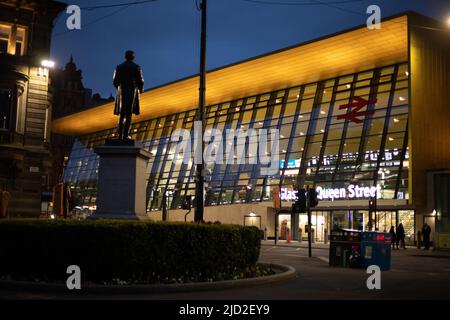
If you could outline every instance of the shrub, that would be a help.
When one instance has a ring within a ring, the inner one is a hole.
[[[69,265],[78,265],[81,269],[83,281],[100,282],[109,282],[119,280],[149,283],[183,281],[203,281],[228,278],[256,265],[260,249],[260,236],[258,228],[216,224],[206,225],[179,223],[164,223],[100,220],[91,221],[6,220],[0,222],[0,276],[21,280],[63,281],[68,277],[66,270]]]

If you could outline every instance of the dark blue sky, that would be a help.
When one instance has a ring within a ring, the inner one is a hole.
[[[123,54],[126,49],[136,50],[137,56],[136,62],[142,66],[146,82],[145,89],[198,73],[200,41],[200,14],[195,7],[194,0],[160,0],[153,3],[134,5],[94,24],[86,25],[119,9],[113,8],[82,12],[82,30],[67,33],[66,24],[67,15],[62,13],[53,32],[52,49],[52,59],[56,61],[58,67],[63,67],[72,53],[77,66],[83,70],[83,81],[85,86],[106,96],[113,92],[112,75],[115,66],[123,60]],[[208,70],[329,34],[365,23],[366,17],[321,5],[296,6],[265,5],[246,2],[242,0],[208,0],[208,31],[207,64]],[[443,21],[450,16],[450,0],[363,0],[355,3],[336,5],[341,8],[365,14],[367,6],[375,3],[381,7],[383,18],[407,10],[413,10]],[[132,2],[138,0],[65,0],[66,3],[88,6]],[[276,2],[309,2],[314,0],[261,0]],[[319,0],[323,2],[334,2],[337,0]]]

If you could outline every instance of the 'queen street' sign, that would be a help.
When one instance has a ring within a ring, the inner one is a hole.
[[[353,199],[358,199],[381,198],[381,186],[379,185],[370,187],[366,186],[360,186],[351,184],[344,188],[324,188],[320,186],[315,187],[317,192],[319,200],[326,200]],[[297,200],[297,191],[293,190],[290,190],[286,188],[282,188],[280,193],[280,197],[282,201],[293,201]]]

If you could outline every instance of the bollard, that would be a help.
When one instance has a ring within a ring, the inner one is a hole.
[[[300,243],[302,243],[302,228],[299,228],[298,241]]]

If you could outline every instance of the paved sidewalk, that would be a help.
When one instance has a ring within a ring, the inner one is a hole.
[[[422,256],[435,256],[450,257],[450,250],[434,250],[433,248],[426,250],[423,248],[419,249],[414,246],[407,246],[407,250],[401,249],[397,249],[391,251],[396,252],[398,251],[401,252],[405,251],[405,255]],[[308,241],[297,242],[299,241],[292,241],[289,243],[285,240],[279,240],[276,246],[280,247],[303,248],[308,249]],[[326,244],[322,242],[316,242],[312,244],[312,249],[329,250],[329,243]],[[274,240],[263,240],[261,242],[262,246],[274,246]]]
[[[308,248],[308,242],[306,241],[299,242],[297,241],[292,241],[288,244],[286,240],[280,240],[277,242],[277,246],[291,247],[296,248],[300,247],[301,248]],[[329,243],[325,244],[321,242],[314,242],[316,243],[312,243],[312,248],[315,249],[324,249],[328,250],[329,248]],[[274,246],[274,240],[264,240],[260,243],[264,246]]]

